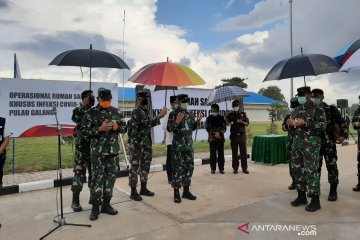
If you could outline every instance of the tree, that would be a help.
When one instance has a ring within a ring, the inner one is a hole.
[[[286,102],[285,99],[284,95],[281,93],[281,89],[279,87],[275,86],[269,86],[266,88],[262,88],[257,92],[262,95],[273,99],[279,101]]]
[[[222,79],[223,84],[221,85],[216,86],[215,88],[218,88],[222,86],[237,86],[243,88],[247,88],[248,85],[245,82],[243,82],[249,78],[233,77],[229,79]]]

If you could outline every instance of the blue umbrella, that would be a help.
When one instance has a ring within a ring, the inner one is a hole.
[[[211,91],[208,97],[206,105],[210,105],[214,103],[225,102],[233,100],[237,100],[237,99],[250,96],[250,95],[247,91],[240,87],[236,86],[221,86],[223,87],[216,88],[212,90]]]

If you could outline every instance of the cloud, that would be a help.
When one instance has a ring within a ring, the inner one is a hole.
[[[235,0],[228,0],[228,1],[225,6],[225,8],[230,8],[235,2]]]
[[[249,29],[262,27],[263,26],[283,19],[287,17],[288,12],[288,8],[283,7],[288,2],[284,0],[265,0],[267,1],[262,1],[256,4],[253,10],[248,14],[241,14],[234,17],[229,18],[221,22],[217,23],[214,27],[215,30],[220,31],[229,31]]]
[[[0,0],[0,9],[4,8],[8,8],[10,6],[7,0]]]

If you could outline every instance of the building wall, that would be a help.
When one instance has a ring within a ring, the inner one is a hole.
[[[248,116],[250,121],[270,121],[269,117],[269,113],[267,109],[270,108],[270,105],[266,104],[244,104],[245,112],[246,112]]]

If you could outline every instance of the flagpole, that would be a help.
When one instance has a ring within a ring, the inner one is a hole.
[[[15,138],[12,138],[12,173],[14,176],[15,172]],[[17,76],[17,66],[16,53],[14,53],[14,80]]]
[[[125,82],[125,70],[123,67],[122,71],[123,77],[123,90],[122,88],[123,94],[122,96],[123,100],[123,105],[122,110],[124,114],[125,110],[125,86],[124,88]],[[125,49],[124,47],[125,43],[124,45],[125,37],[125,11],[124,9],[123,25],[123,61],[125,61]]]

